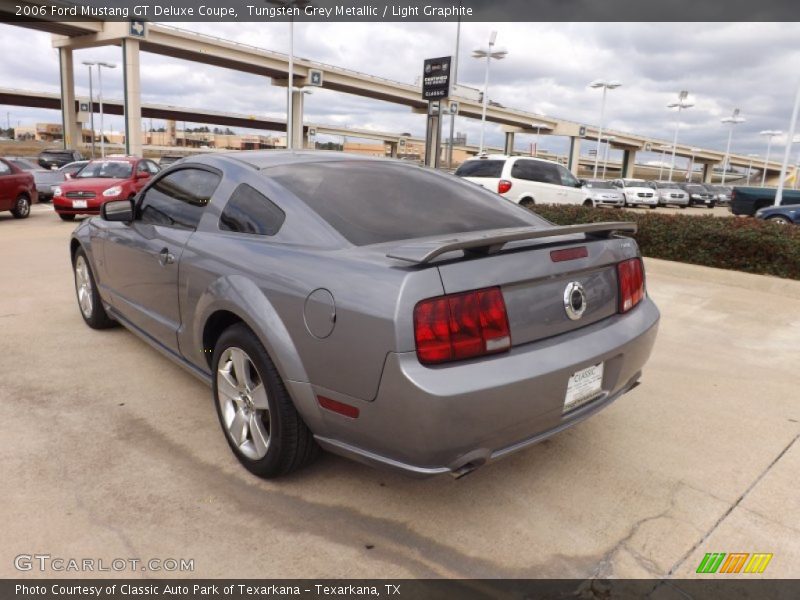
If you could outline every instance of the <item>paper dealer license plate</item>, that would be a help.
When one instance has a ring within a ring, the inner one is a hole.
[[[87,208],[87,201],[85,200],[73,200],[72,203],[73,208],[79,209],[82,208]]]
[[[600,363],[578,371],[572,374],[568,382],[564,405],[563,412],[567,412],[588,402],[602,393],[602,388],[603,370],[604,364]]]

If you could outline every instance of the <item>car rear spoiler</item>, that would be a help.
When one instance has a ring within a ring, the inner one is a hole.
[[[421,239],[397,247],[387,253],[387,257],[418,265],[428,263],[438,256],[452,251],[461,250],[470,254],[487,255],[499,252],[506,243],[517,241],[538,239],[577,234],[586,234],[596,237],[608,238],[617,233],[636,233],[637,225],[631,222],[604,222],[600,223],[582,224],[544,228],[536,226],[517,228],[508,228],[460,234],[456,237],[444,239]]]

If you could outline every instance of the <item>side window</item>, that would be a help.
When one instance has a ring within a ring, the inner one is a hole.
[[[560,175],[561,182],[564,186],[573,187],[578,187],[578,181],[570,171],[564,167],[558,164],[557,169]]]
[[[147,170],[153,175],[157,174],[160,170],[159,166],[157,165],[153,162],[149,160],[145,161],[145,162]]]
[[[0,176],[7,175],[11,174],[11,169],[5,162],[1,161],[0,162]]]
[[[511,177],[526,180],[552,184],[561,185],[561,179],[555,166],[542,161],[538,161],[521,159],[516,161],[513,166],[511,172]]]
[[[137,169],[137,173],[149,173],[147,166],[146,161],[140,161],[138,164]]]
[[[140,222],[186,229],[195,229],[200,220],[203,210],[216,189],[221,179],[219,175],[205,170],[186,168],[169,174],[155,182],[144,194],[138,211]]]
[[[285,213],[266,197],[247,184],[240,184],[233,192],[221,215],[219,226],[221,230],[271,236],[278,232],[285,219]]]

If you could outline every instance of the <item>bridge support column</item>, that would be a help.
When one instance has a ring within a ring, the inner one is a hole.
[[[307,137],[304,140],[304,130],[303,126],[304,110],[304,98],[305,94],[301,91],[293,90],[292,97],[292,149],[302,149],[306,148]]]
[[[702,171],[702,179],[703,183],[712,183],[713,177],[713,163],[704,163]]]
[[[125,146],[127,154],[142,156],[143,152],[141,105],[140,62],[140,49],[138,40],[130,39],[123,39],[122,43],[123,59],[125,134]]]
[[[74,74],[73,51],[68,48],[59,48],[59,57],[61,92],[62,126],[63,148],[68,149],[75,149],[82,141],[77,122]]]
[[[570,142],[568,160],[568,167],[572,174],[579,178],[580,147],[581,141],[582,138],[575,136],[570,136]]]
[[[633,178],[634,175],[636,152],[635,150],[630,150],[626,149],[623,153],[622,165],[621,172],[621,177],[626,178]]]
[[[509,156],[513,154],[514,149],[515,133],[510,131],[505,132],[505,137],[504,154]]]

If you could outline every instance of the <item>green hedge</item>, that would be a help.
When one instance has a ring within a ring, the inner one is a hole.
[[[638,232],[634,235],[644,256],[719,268],[771,275],[800,280],[800,226],[782,226],[752,218],[721,218],[710,215],[666,214],[653,211],[647,213],[624,210],[558,205],[537,205],[533,211],[554,223],[562,225],[607,221],[632,221],[638,224]]]

